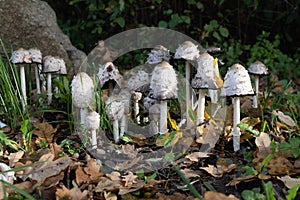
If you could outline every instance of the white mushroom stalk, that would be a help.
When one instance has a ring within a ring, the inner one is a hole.
[[[91,113],[90,111],[86,117],[85,122],[85,124],[87,129],[91,134],[92,145],[92,149],[96,149],[97,147],[97,131],[99,127],[100,123],[100,116],[97,112],[93,111],[91,111]]]
[[[176,50],[174,58],[176,59],[180,59],[181,58],[186,60],[186,65],[185,69],[186,69],[185,73],[186,77],[186,111],[187,119],[189,118],[188,116],[188,112],[191,107],[191,93],[189,85],[190,85],[191,75],[191,67],[190,62],[196,59],[199,55],[199,53],[198,46],[194,44],[190,41],[186,41],[180,45],[179,46]],[[190,120],[187,120],[187,124],[189,127]]]
[[[140,92],[133,92],[132,95],[132,97],[134,101],[134,116],[136,120],[137,124],[140,124],[139,107],[139,101],[140,101],[142,97],[142,93]]]
[[[233,97],[233,107],[234,111],[233,122],[233,144],[234,150],[235,152],[239,150],[240,148],[240,130],[237,126],[240,122],[240,96],[254,95],[254,92],[252,88],[251,83],[250,77],[247,70],[241,65],[239,64],[235,64],[229,68],[225,76],[223,86],[221,90],[221,96],[224,96]]]
[[[223,84],[222,80],[219,76],[219,72],[217,64],[215,60],[212,56],[207,53],[203,53],[198,57],[197,62],[197,72],[195,76],[192,81],[192,87],[196,89],[199,89],[198,106],[197,113],[197,124],[204,122],[205,118],[204,119],[205,105],[205,94],[207,89],[209,89],[216,90],[221,88]]]
[[[169,50],[163,46],[162,45],[158,45],[154,47],[148,55],[148,57],[146,63],[147,64],[158,64],[162,62],[162,61],[166,61],[168,62],[170,58]]]
[[[66,70],[65,63],[62,58],[50,56],[45,56],[43,59],[43,68],[42,73],[48,74],[47,75],[47,92],[48,104],[49,106],[52,102],[52,74],[66,74]]]
[[[99,79],[101,88],[104,89],[109,89],[109,94],[112,94],[114,88],[114,84],[119,85],[117,86],[121,87],[122,76],[120,75],[119,71],[114,65],[112,62],[107,62],[101,68],[100,67],[97,75]]]
[[[40,84],[40,80],[39,69],[41,68],[42,60],[42,55],[41,51],[35,48],[32,48],[28,50],[29,53],[31,57],[33,63],[36,63],[35,70],[36,86],[36,92],[37,94],[41,94]]]
[[[268,71],[267,67],[261,62],[260,61],[256,61],[249,66],[248,71],[250,75],[251,73],[254,77],[255,81],[255,96],[253,96],[253,108],[257,108],[258,106],[258,102],[259,84],[259,77],[262,76],[270,74],[268,72]]]
[[[20,73],[21,91],[21,96],[22,112],[25,113],[26,109],[27,102],[26,87],[25,66],[23,65],[25,64],[32,63],[31,57],[28,51],[22,48],[20,48],[12,53],[12,55],[10,59],[11,62],[17,65],[20,65]]]
[[[155,100],[160,100],[160,127],[159,132],[160,134],[164,134],[168,131],[167,126],[167,100],[170,99],[177,99],[177,77],[175,71],[172,66],[168,62],[164,61],[163,62],[157,65],[156,66],[153,71],[150,83],[150,87],[152,94],[152,98],[157,99]]]
[[[93,107],[94,103],[94,86],[93,81],[85,72],[81,72],[74,76],[74,77],[71,84],[72,92],[72,98],[74,107],[79,108],[80,110],[80,124],[83,125],[85,124],[87,112],[89,107]]]
[[[149,109],[149,110],[150,130],[151,132],[149,133],[155,134],[159,133],[159,125],[160,109],[160,104],[156,104],[152,105]]]

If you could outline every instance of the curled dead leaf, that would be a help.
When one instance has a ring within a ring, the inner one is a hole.
[[[282,112],[278,110],[275,110],[271,113],[276,116],[277,116],[280,121],[284,123],[288,126],[292,128],[295,127],[296,127],[296,125],[294,121],[290,116],[286,115]]]
[[[298,178],[291,178],[291,177],[287,175],[282,177],[277,177],[277,179],[281,180],[285,185],[286,187],[290,189],[294,187],[296,185],[300,184],[300,179]]]
[[[231,194],[227,196],[225,194],[217,192],[212,191],[208,191],[204,193],[204,195],[203,200],[216,200],[220,199],[225,200],[238,200],[238,198]]]

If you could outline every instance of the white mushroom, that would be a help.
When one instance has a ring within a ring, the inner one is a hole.
[[[31,57],[28,51],[22,48],[20,48],[12,53],[12,55],[10,59],[11,62],[17,65],[20,65],[20,76],[21,88],[22,94],[21,93],[22,110],[24,114],[25,112],[27,103],[26,86],[25,69],[24,64],[32,63]]]
[[[81,72],[74,76],[74,77],[71,84],[73,105],[78,108],[80,109],[80,124],[84,125],[87,113],[88,107],[93,107],[94,101],[94,86],[93,81],[85,72]]]
[[[223,86],[221,90],[221,96],[224,96],[233,97],[233,105],[234,109],[233,118],[233,143],[234,151],[238,151],[240,148],[240,130],[237,126],[240,122],[240,96],[243,96],[254,95],[254,92],[252,88],[251,83],[250,77],[247,70],[241,65],[239,64],[235,64],[229,68],[225,76]]]
[[[35,70],[36,86],[36,91],[37,89],[36,93],[39,94],[41,93],[40,85],[40,81],[39,70],[41,69],[42,65],[41,66],[42,62],[42,55],[41,51],[36,48],[32,48],[28,50],[29,53],[31,57],[33,63],[36,63]]]
[[[155,134],[159,133],[159,129],[157,128],[159,128],[158,124],[160,115],[160,104],[156,104],[152,105],[149,109],[149,115],[150,125],[150,129],[151,133]]]
[[[175,71],[172,66],[168,62],[164,61],[156,66],[153,71],[150,83],[150,88],[152,92],[152,96],[151,97],[155,99],[160,100],[160,129],[158,133],[163,134],[167,132],[167,100],[170,99],[177,99],[177,77]]]
[[[134,101],[134,116],[136,119],[137,124],[140,124],[140,116],[138,116],[139,114],[139,101],[140,101],[142,97],[142,93],[140,92],[133,92],[132,95],[132,97]]]
[[[185,73],[186,77],[186,111],[187,119],[188,119],[188,114],[189,110],[191,107],[191,93],[190,89],[191,71],[191,66],[190,62],[196,59],[199,55],[199,53],[198,46],[193,43],[190,41],[186,41],[180,45],[179,46],[176,50],[174,58],[176,59],[180,59],[181,58],[186,60],[186,69]],[[187,125],[189,126],[190,121],[191,120],[187,120]]]
[[[145,92],[149,90],[150,81],[150,77],[148,73],[142,70],[138,70],[138,72],[134,75],[132,75],[129,79],[127,83],[127,86],[130,90],[140,92]]]
[[[119,71],[114,65],[112,62],[107,62],[101,68],[100,67],[97,75],[99,79],[101,88],[104,89],[109,89],[109,92],[111,95],[115,84],[117,84],[120,88],[121,86],[122,77],[119,72]]]
[[[257,108],[258,106],[258,102],[259,84],[259,77],[264,75],[268,75],[269,73],[267,68],[262,62],[258,61],[256,61],[249,66],[248,70],[249,74],[250,74],[254,75],[255,81],[255,91],[256,95],[254,96],[253,97],[253,108]]]
[[[92,140],[92,149],[96,149],[97,147],[97,136],[96,138],[97,131],[98,127],[99,129],[100,121],[100,116],[97,112],[93,111],[89,112],[87,116],[86,115],[85,123],[87,130],[90,131]]]
[[[197,62],[197,72],[195,76],[192,81],[192,87],[199,90],[198,106],[197,113],[197,124],[204,122],[205,102],[205,93],[207,89],[209,89],[216,90],[221,88],[223,84],[222,80],[219,76],[217,63],[213,57],[207,53],[203,53],[198,57]]]
[[[148,57],[146,63],[149,64],[158,64],[162,62],[162,61],[166,61],[168,62],[170,58],[169,50],[163,46],[162,45],[158,45],[154,47],[148,55]]]
[[[52,74],[66,74],[66,68],[65,63],[62,58],[50,56],[45,56],[43,59],[43,68],[42,73],[48,74],[47,75],[47,90],[48,104],[49,106],[52,102]]]

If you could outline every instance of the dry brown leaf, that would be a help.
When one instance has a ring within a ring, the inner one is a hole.
[[[266,164],[267,170],[268,168],[268,173],[271,175],[283,175],[290,174],[293,169],[294,169],[293,165],[287,158],[280,156],[272,159]]]
[[[40,167],[35,168],[35,169],[28,174],[24,176],[23,180],[24,180],[29,177],[30,178],[39,182],[46,179],[46,178],[57,175],[58,174],[63,170],[67,168],[71,163],[72,161],[69,157],[65,156],[63,157],[58,159],[54,161],[48,162],[47,161],[47,165],[43,165]]]
[[[52,187],[58,184],[59,182],[60,181],[64,179],[64,172],[62,171],[57,175],[49,177],[43,182],[40,182],[36,184],[41,185],[42,183],[43,188],[47,189]]]
[[[138,163],[142,158],[143,157],[135,157],[137,158],[133,158],[132,160],[127,160],[121,163],[117,163],[115,169],[118,170],[127,170],[129,169]]]
[[[90,159],[88,163],[87,162],[87,167],[84,168],[84,172],[90,176],[91,181],[96,181],[100,178],[99,177],[103,175],[100,171],[100,166],[96,161],[95,159]]]
[[[105,177],[101,177],[100,180],[97,185],[95,189],[95,192],[114,191],[112,190],[119,188],[121,185],[119,181],[113,181],[110,179]]]
[[[208,167],[200,167],[200,169],[202,169],[209,173],[210,174],[215,177],[221,178],[224,174],[229,172],[236,168],[236,164],[230,164],[228,165],[215,165],[217,166],[212,165],[208,165]]]
[[[198,199],[191,196],[187,196],[181,193],[177,192],[173,193],[175,194],[170,195],[166,195],[158,192],[155,197],[157,197],[154,199],[163,200],[196,200]]]
[[[260,159],[263,159],[271,153],[270,147],[271,141],[271,140],[268,134],[263,132],[259,135],[261,136],[256,137],[255,141],[255,145],[256,143],[258,149],[257,150],[256,157]]]
[[[122,176],[122,181],[125,182],[125,187],[130,187],[134,184],[137,183],[137,179],[138,177],[131,172],[129,171],[128,170],[127,175]]]
[[[65,198],[69,200],[87,200],[88,198],[88,191],[86,190],[85,189],[82,193],[81,190],[78,188],[73,188],[70,190],[63,185],[62,184],[62,188],[58,188],[56,191],[56,200],[62,199]]]
[[[80,166],[79,165],[75,172],[76,178],[76,183],[80,186],[84,183],[89,183],[90,179],[89,175],[86,174]]]
[[[19,183],[13,185],[20,189],[30,194],[31,193],[34,191],[33,184],[33,183],[29,181],[26,181]],[[15,192],[12,188],[8,187],[6,188],[8,193],[11,194]]]
[[[231,194],[228,196],[225,195],[225,194],[217,192],[212,191],[208,191],[204,193],[204,195],[203,200],[239,200],[238,198]]]
[[[15,153],[11,153],[7,156],[5,155],[4,157],[8,158],[9,162],[9,166],[12,167],[14,167],[16,162],[17,162],[23,157],[24,153],[24,151],[19,151]]]
[[[144,187],[145,185],[144,181],[140,180],[136,180],[135,183],[127,187],[125,186],[120,186],[119,191],[118,195],[119,193],[119,195],[123,195],[133,192],[137,191]]]
[[[111,179],[109,180],[116,181],[120,182],[121,180],[121,174],[119,172],[115,171],[111,172],[110,174],[106,174],[107,177]]]
[[[291,177],[287,175],[282,177],[277,177],[277,179],[281,180],[285,185],[286,187],[290,189],[296,185],[300,184],[300,179],[298,178],[291,178]]]
[[[33,124],[36,129],[38,129],[39,130],[34,130],[31,132],[39,137],[39,138],[44,139],[45,139],[50,143],[52,142],[54,134],[57,130],[56,128],[54,129],[52,125],[46,122],[42,122],[44,123],[35,123]]]
[[[243,182],[249,182],[253,181],[257,179],[257,175],[250,175],[243,177],[239,177],[232,180],[228,183],[227,182],[226,186],[235,186],[240,183]]]
[[[276,116],[277,116],[280,121],[284,123],[288,126],[294,128],[292,127],[296,127],[296,125],[294,121],[290,116],[286,115],[282,112],[278,110],[274,110],[272,113]]]
[[[105,200],[117,200],[117,196],[113,193],[104,191],[104,196]]]
[[[184,175],[188,178],[192,178],[199,177],[201,176],[193,170],[186,168],[182,170],[181,170]]]
[[[192,161],[197,162],[200,160],[198,159],[210,157],[208,155],[208,153],[204,152],[194,152],[190,154],[185,157],[186,158]]]

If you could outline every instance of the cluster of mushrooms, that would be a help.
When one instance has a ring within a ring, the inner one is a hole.
[[[23,112],[24,114],[26,110],[27,100],[26,87],[25,66],[29,64],[35,64],[36,93],[41,95],[41,85],[40,81],[43,80],[43,86],[47,85],[47,89],[48,105],[52,104],[52,74],[57,74],[66,75],[67,71],[66,66],[64,60],[58,57],[48,56],[43,57],[41,51],[36,48],[27,49],[21,48],[13,52],[10,61],[10,62],[16,65],[19,65],[20,69],[20,73],[21,91],[22,91],[21,98]],[[42,74],[47,74],[47,79],[45,80]]]
[[[139,114],[139,101],[143,101],[144,108],[149,113],[150,127],[154,133],[164,134],[168,131],[167,126],[168,100],[174,99],[178,99],[178,86],[177,75],[173,67],[169,62],[170,58],[169,50],[161,45],[158,45],[149,53],[145,67],[135,72],[128,80],[124,80],[116,66],[112,62],[108,62],[99,68],[97,75],[101,89],[108,89],[109,95],[106,101],[106,115],[112,124],[114,141],[117,143],[127,130],[128,126],[127,120],[132,108],[134,115],[135,121],[138,125],[141,121]],[[268,74],[268,71],[264,64],[258,61],[252,64],[247,70],[240,64],[235,64],[228,68],[228,70],[223,81],[220,75],[218,67],[218,60],[209,54],[208,48],[204,53],[200,53],[196,45],[189,41],[187,41],[179,45],[174,56],[175,59],[184,59],[186,62],[186,87],[185,96],[186,109],[185,114],[187,127],[191,126],[191,122],[188,118],[188,109],[197,110],[197,124],[205,123],[205,95],[210,95],[212,103],[218,103],[220,97],[232,97],[234,109],[233,130],[233,141],[234,151],[240,150],[240,131],[237,125],[240,121],[240,96],[253,95],[253,107],[257,108],[259,76]],[[84,72],[80,72],[72,79],[72,91],[73,105],[80,110],[80,124],[90,131],[92,136],[92,148],[97,148],[97,139],[96,134],[100,124],[99,114],[94,109],[95,102],[94,98],[95,92],[95,87],[92,79]],[[194,90],[198,90],[198,100],[195,107],[192,98],[190,84]],[[249,72],[255,76],[255,93],[252,87]],[[191,79],[191,67],[193,64],[196,69],[196,75]]]

